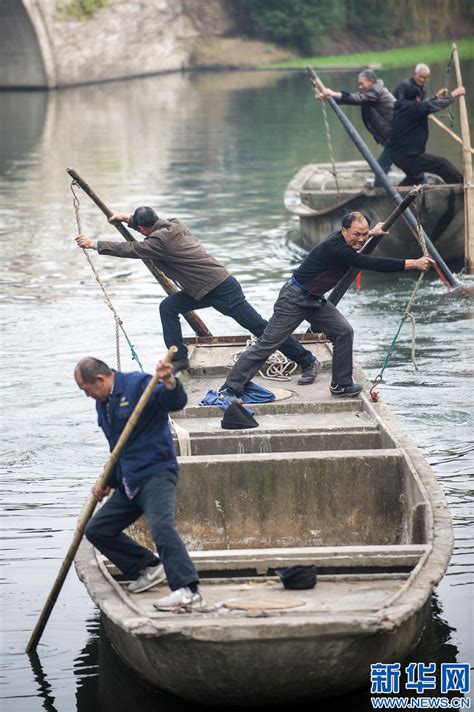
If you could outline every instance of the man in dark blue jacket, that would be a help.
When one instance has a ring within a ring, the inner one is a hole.
[[[460,87],[444,96],[423,101],[421,91],[417,86],[408,85],[405,90],[405,94],[403,99],[396,101],[393,115],[389,145],[394,163],[406,173],[406,177],[399,185],[414,185],[423,182],[425,171],[438,175],[448,184],[456,184],[463,183],[463,177],[459,170],[447,159],[425,152],[429,135],[428,122],[429,115],[440,111],[453,102],[456,97],[465,94],[465,87]]]
[[[262,336],[241,355],[227,377],[220,393],[229,397],[242,395],[246,385],[259,370],[265,361],[294,330],[306,319],[314,332],[324,332],[333,344],[332,381],[330,387],[331,394],[340,397],[352,397],[358,395],[363,388],[352,380],[353,329],[335,306],[325,299],[324,294],[335,286],[349,267],[385,272],[417,269],[426,272],[434,262],[425,256],[418,259],[398,259],[378,257],[357,253],[371,235],[387,234],[381,229],[383,224],[379,222],[369,233],[369,222],[361,212],[351,212],[343,218],[341,229],[335,231],[310,251],[290,280],[281,289],[271,318]]]
[[[182,409],[186,405],[187,397],[180,381],[173,375],[171,363],[158,362],[157,372],[162,381],[155,389],[122,451],[105,489],[93,486],[94,495],[100,500],[114,488],[113,494],[88,523],[85,532],[87,539],[128,577],[133,580],[128,589],[133,593],[140,593],[167,579],[173,593],[157,601],[156,607],[166,610],[179,605],[202,605],[202,599],[198,589],[199,578],[193,563],[175,527],[174,519],[178,466],[168,421],[168,412]],[[137,372],[125,373],[114,371],[98,359],[86,357],[77,364],[75,371],[76,382],[86,395],[95,399],[99,425],[102,429],[112,451],[139,399],[151,379],[150,375]],[[143,514],[146,516],[158,553],[158,557],[126,535],[123,530]]]

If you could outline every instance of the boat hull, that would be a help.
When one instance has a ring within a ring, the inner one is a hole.
[[[197,566],[207,607],[188,615],[157,611],[152,604],[168,590],[165,585],[134,597],[85,540],[76,555],[76,571],[100,609],[107,634],[115,650],[130,667],[156,687],[197,704],[246,707],[311,702],[353,691],[369,684],[371,663],[399,662],[410,653],[422,635],[433,589],[446,571],[452,548],[452,523],[443,493],[427,463],[384,406],[363,395],[353,399],[333,399],[329,392],[331,354],[329,346],[312,334],[302,338],[324,365],[315,385],[286,384],[290,398],[254,406],[260,429],[222,433],[219,408],[197,406],[206,389],[218,385],[242,344],[216,339],[210,344],[189,343],[191,373],[184,376],[189,399],[186,409],[172,418],[190,435],[189,453],[180,457],[181,469],[177,500],[177,524]],[[314,589],[293,591],[283,588],[276,569],[302,563],[314,563],[319,579]],[[141,543],[151,546],[148,530],[138,521],[130,533]],[[354,375],[368,392],[370,385],[359,368]],[[344,439],[350,442],[350,449],[339,447]],[[271,446],[279,436],[278,448]]]
[[[367,685],[367,672],[373,662],[399,662],[417,644],[425,625],[429,607],[428,602],[423,608],[415,612],[396,630],[351,634],[314,630],[310,624],[304,624],[291,631],[286,626],[270,637],[263,633],[250,639],[230,637],[226,640],[214,640],[211,631],[207,640],[190,638],[181,631],[172,636],[144,639],[132,638],[105,616],[103,620],[109,639],[119,656],[141,676],[156,687],[191,702],[205,705],[245,707],[303,704],[348,693]]]

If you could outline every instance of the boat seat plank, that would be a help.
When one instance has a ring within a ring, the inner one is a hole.
[[[394,448],[385,448],[377,450],[369,450],[321,451],[273,453],[272,452],[240,454],[238,464],[234,454],[218,454],[198,456],[184,456],[180,458],[181,465],[216,464],[242,465],[246,462],[254,463],[257,459],[260,463],[285,460],[293,462],[297,460],[314,462],[332,460],[349,460],[354,463],[361,462],[361,464],[368,461],[393,463],[402,460],[403,455],[400,449]]]
[[[247,569],[254,567],[259,571],[267,570],[272,568],[297,564],[312,564],[320,568],[347,568],[414,567],[430,547],[425,546],[404,544],[400,545],[321,547],[310,547],[246,549],[191,551],[190,554],[198,569],[210,571]]]

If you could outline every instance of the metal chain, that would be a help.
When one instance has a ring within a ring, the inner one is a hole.
[[[113,313],[115,324],[115,338],[116,350],[117,370],[121,372],[120,339],[120,330],[122,330],[132,352],[132,359],[136,360],[142,371],[144,370],[137,355],[123,327],[123,323],[118,314],[94,264],[87,250],[83,248],[83,252],[89,264],[97,282],[102,290],[104,296],[104,300],[106,304]],[[78,231],[78,234],[82,234],[82,227],[80,213],[80,202],[74,190],[74,186],[78,184],[73,180],[71,183],[70,188],[73,195],[73,203]]]

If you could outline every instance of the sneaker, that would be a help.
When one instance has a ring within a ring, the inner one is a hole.
[[[332,395],[340,397],[353,397],[358,395],[363,389],[361,385],[355,382],[347,385],[330,385],[330,391]]]
[[[307,366],[303,368],[300,377],[297,382],[298,385],[308,385],[313,383],[322,367],[322,363],[315,359]]]
[[[166,574],[162,563],[155,566],[146,568],[142,571],[137,579],[129,584],[128,589],[129,593],[139,593],[145,591],[166,580]]]
[[[157,600],[157,602],[153,604],[156,609],[164,611],[173,609],[180,606],[193,607],[201,608],[205,606],[205,603],[200,593],[198,592],[193,593],[189,587],[182,587],[172,592],[168,595]]]
[[[173,374],[175,374],[181,371],[186,370],[190,368],[190,364],[187,356],[182,358],[172,361],[172,366]]]

